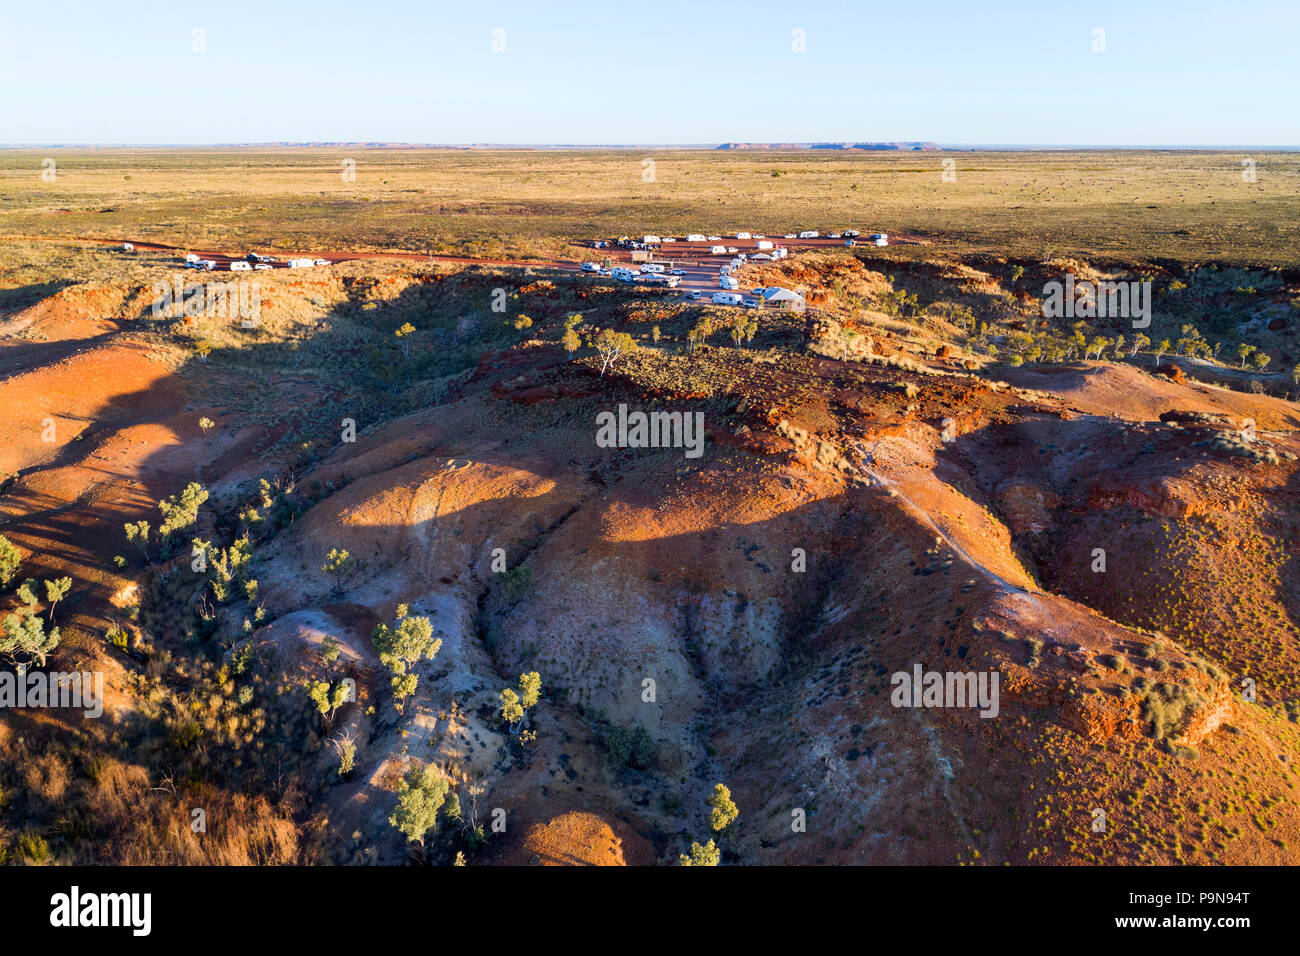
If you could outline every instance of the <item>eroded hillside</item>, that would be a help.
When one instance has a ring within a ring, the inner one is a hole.
[[[726,863],[1296,862],[1300,577],[1295,558],[1300,410],[1280,382],[1271,394],[1227,388],[1228,366],[1198,378],[1187,361],[1160,375],[1149,352],[1006,362],[1018,335],[1039,334],[1035,310],[988,261],[883,264],[844,253],[811,253],[749,272],[754,284],[786,284],[808,296],[809,314],[727,310],[541,270],[356,261],[304,276],[265,273],[257,327],[214,316],[158,318],[149,291],[167,264],[57,291],[5,319],[0,328],[1,533],[23,554],[20,578],[73,578],[50,668],[105,672],[105,718],[52,710],[7,711],[0,721],[0,849],[82,861],[288,862],[667,863],[710,837],[708,795],[724,782],[741,815],[718,839]],[[619,408],[703,416],[704,450],[600,446],[598,417]],[[893,676],[920,670],[998,674],[996,708],[896,706]],[[404,773],[427,763],[444,775],[459,808],[417,845],[389,824]],[[427,619],[438,649],[393,671],[381,635],[403,618]],[[541,676],[541,697],[521,721],[503,720],[500,693],[530,671]],[[208,495],[169,533],[158,505],[193,484]],[[592,345],[604,328],[636,342],[605,371]],[[415,675],[414,691],[400,697],[394,678]],[[757,320],[731,335],[735,315]]]

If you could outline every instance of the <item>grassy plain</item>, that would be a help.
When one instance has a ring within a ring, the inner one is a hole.
[[[270,147],[265,148],[0,150],[0,236],[137,238],[195,247],[343,250],[421,250],[493,257],[564,254],[569,241],[612,233],[757,230],[777,234],[800,226],[827,229],[849,227],[913,236],[952,252],[1030,257],[1073,256],[1104,262],[1172,261],[1294,267],[1300,257],[1300,153],[1263,153],[1249,157],[1223,152],[1151,151],[851,153],[819,151],[579,151]],[[43,159],[56,162],[54,182],[41,179]],[[1253,160],[1255,182],[1243,181],[1243,160]],[[355,180],[344,179],[344,160],[354,161]],[[942,178],[949,159],[956,181]]]

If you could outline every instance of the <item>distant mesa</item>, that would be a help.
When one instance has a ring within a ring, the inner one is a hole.
[[[942,149],[939,144],[932,142],[903,142],[821,143],[733,143],[720,144],[717,148],[721,150],[762,150],[766,149],[777,150],[802,149],[852,151],[929,151]]]

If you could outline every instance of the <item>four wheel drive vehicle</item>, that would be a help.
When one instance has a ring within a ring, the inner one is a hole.
[[[828,238],[838,239],[842,237],[840,232],[833,232],[828,234]]]
[[[674,243],[677,241],[674,237],[662,237],[662,244]]]
[[[760,296],[765,292],[765,287],[756,287],[752,289],[751,288],[750,293],[755,296]]]
[[[599,265],[593,262],[584,262],[581,266],[581,270],[587,272],[599,272],[600,269]]]
[[[712,242],[721,242],[721,237],[716,235],[707,235],[707,241]]]
[[[742,304],[745,308],[754,308],[758,307],[759,303],[757,299],[751,298],[744,298]]]
[[[784,234],[783,238],[788,239],[793,239],[798,237],[793,233]]]
[[[755,240],[762,240],[766,238],[764,234],[755,234],[751,237]]]
[[[269,270],[273,269],[273,265],[269,263],[261,262],[255,264],[253,268],[256,270]]]
[[[670,271],[670,275],[675,276],[686,276],[686,271],[681,268],[675,268]]]
[[[718,292],[713,295],[712,300],[713,304],[734,305],[741,304],[742,298],[740,294],[732,292]]]
[[[730,247],[726,247],[726,253],[734,255],[739,251],[737,247],[732,247],[728,246]]]
[[[692,301],[698,300],[702,294],[699,290],[687,290],[684,294],[686,299]]]

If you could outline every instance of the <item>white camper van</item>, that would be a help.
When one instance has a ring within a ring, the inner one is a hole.
[[[252,267],[251,264],[245,261],[232,261],[229,266],[230,271],[251,271]]]
[[[751,234],[748,232],[739,232],[735,234],[735,238],[739,240],[747,240],[751,239]]]
[[[772,241],[764,240],[757,242],[757,249],[762,250],[770,250],[774,247],[774,243]]]
[[[731,292],[718,292],[713,295],[712,300],[713,304],[730,305],[738,305],[742,303],[743,298],[739,293]]]
[[[715,255],[723,255],[727,254],[727,250],[725,246],[719,245],[710,246],[710,254]]]
[[[736,279],[730,275],[720,275],[719,280],[719,287],[725,289],[738,289],[738,283]]]
[[[666,271],[666,266],[661,263],[643,263],[640,268],[642,273],[662,273]]]
[[[611,270],[610,274],[611,278],[621,281],[628,282],[634,281],[635,277],[638,273],[626,267],[616,267]]]
[[[642,241],[646,245],[657,245],[662,243],[661,237],[655,235],[644,235]]]
[[[818,238],[819,234],[818,231],[812,230],[807,230],[799,233],[798,239]]]
[[[691,242],[702,242],[706,241],[704,234],[688,234],[686,237],[686,241]]]

